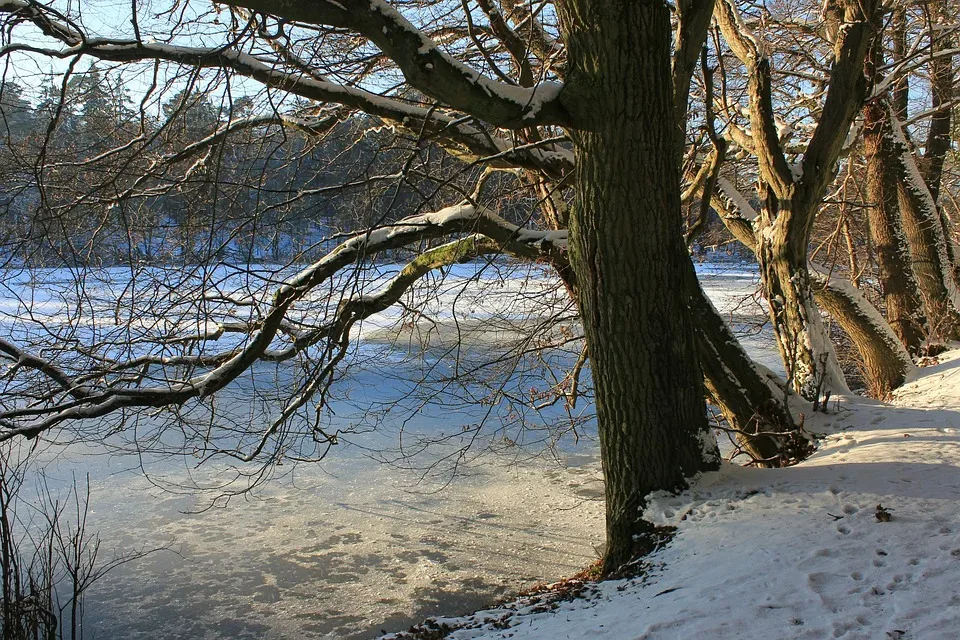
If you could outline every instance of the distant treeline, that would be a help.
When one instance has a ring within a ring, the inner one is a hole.
[[[0,95],[0,229],[0,259],[6,264],[46,266],[139,263],[195,263],[213,260],[281,262],[310,259],[346,234],[446,204],[476,178],[476,171],[427,141],[396,133],[368,116],[331,116],[324,130],[297,126],[304,122],[316,123],[317,107],[303,101],[264,117],[247,96],[227,102],[198,90],[174,92],[148,117],[149,109],[131,100],[120,82],[94,68],[73,76],[64,86],[52,83],[31,96],[18,84],[4,81]],[[497,200],[501,215],[521,222],[536,205],[510,196],[511,175],[503,174],[488,182],[505,195]]]

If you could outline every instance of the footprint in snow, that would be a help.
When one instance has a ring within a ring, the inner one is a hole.
[[[827,584],[830,580],[830,575],[822,572],[809,573],[807,578],[808,584],[815,593],[821,594]]]

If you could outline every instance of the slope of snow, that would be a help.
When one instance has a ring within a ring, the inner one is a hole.
[[[649,570],[642,578],[607,582],[586,588],[584,597],[570,601],[521,600],[467,617],[431,621],[460,628],[446,637],[462,639],[499,638],[713,639],[738,638],[916,640],[960,637],[960,445],[960,350],[941,355],[940,364],[922,369],[918,379],[899,390],[892,406],[850,396],[830,405],[830,414],[806,420],[809,429],[828,433],[816,454],[799,466],[784,470],[765,470],[728,466],[701,479],[693,489],[681,495],[655,498],[645,516],[655,521],[679,527],[674,541],[647,559]],[[889,511],[890,521],[878,519],[878,505]]]

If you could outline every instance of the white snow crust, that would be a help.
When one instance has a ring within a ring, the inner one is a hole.
[[[722,193],[736,208],[738,213],[747,220],[752,221],[758,217],[758,213],[734,185],[730,181],[723,177],[718,177],[717,184]]]

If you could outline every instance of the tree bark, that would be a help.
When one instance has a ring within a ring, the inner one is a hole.
[[[907,41],[907,16],[905,3],[895,3],[892,10],[891,30],[892,46],[892,61],[895,66],[902,63],[908,54]],[[906,120],[908,116],[909,90],[908,74],[902,73],[894,82],[892,92],[892,108],[897,117],[902,120]]]
[[[893,149],[890,143],[889,122],[881,98],[867,105],[864,110],[864,152],[866,163],[867,219],[879,269],[879,282],[886,308],[886,319],[901,342],[911,354],[919,354],[925,337],[922,307],[917,292],[918,287],[913,275],[909,250],[900,219],[897,190],[897,175],[892,158]]]
[[[780,143],[774,117],[770,63],[759,38],[750,34],[734,0],[721,0],[717,5],[716,18],[725,40],[747,69],[752,149],[757,158],[762,208],[756,226],[755,246],[772,325],[790,382],[803,397],[813,400],[824,390],[847,391],[846,383],[814,302],[807,265],[807,248],[814,221],[827,186],[835,174],[835,166],[851,124],[861,108],[868,89],[862,66],[873,32],[871,20],[879,4],[873,0],[840,2],[835,8],[842,23],[836,32],[830,81],[819,120],[798,167],[790,167]]]
[[[780,354],[784,362],[788,380],[799,394],[809,400],[816,400],[824,391],[847,392],[848,388],[814,298],[807,263],[807,234],[786,223],[789,219],[781,211],[776,224],[758,227],[756,255],[760,269],[764,296],[768,302],[769,314]]]
[[[945,157],[951,146],[951,137],[953,86],[954,80],[953,57],[949,52],[954,48],[956,37],[947,31],[953,28],[950,23],[955,19],[946,6],[946,0],[939,0],[931,5],[932,18],[934,23],[931,35],[930,62],[931,106],[935,111],[931,118],[923,158],[923,177],[935,202],[939,199]]]
[[[939,200],[945,158],[951,147],[951,138],[953,107],[955,75],[953,50],[957,43],[957,36],[949,30],[954,17],[947,5],[947,0],[940,0],[931,6],[931,15],[933,22],[931,33],[930,70],[932,107],[935,111],[931,118],[922,163],[923,177],[935,203]],[[960,283],[960,263],[952,240],[949,220],[943,210],[938,209],[939,216],[945,240],[945,249],[956,280]]]
[[[679,169],[675,161],[675,133],[667,125],[675,120],[670,60],[670,17],[668,5],[652,0],[567,0],[557,5],[568,49],[569,66],[564,101],[576,124],[571,132],[577,157],[575,206],[570,221],[570,258],[579,288],[578,302],[591,359],[601,453],[605,475],[607,542],[602,569],[609,574],[648,549],[653,527],[641,517],[646,495],[653,490],[682,488],[686,478],[717,465],[716,450],[706,423],[703,386],[687,297],[676,294],[684,289],[688,259],[681,238]]]
[[[909,356],[896,339],[877,310],[855,290],[849,291],[835,280],[828,281],[818,276],[813,281],[813,293],[815,301],[830,313],[852,339],[864,362],[878,364],[865,367],[864,371],[869,387],[879,389],[894,388],[904,381],[912,366]],[[743,244],[756,253],[757,249],[757,236],[752,225],[742,216],[735,214],[738,198],[732,197],[726,186],[711,199],[715,208],[723,213],[720,217],[727,228]],[[749,208],[749,203],[740,205]]]
[[[727,184],[712,199],[714,207],[729,214],[720,216],[725,225],[737,239],[754,252],[759,265],[764,296],[768,302],[770,319],[788,378],[787,382],[804,398],[812,400],[823,390],[846,391],[847,387],[814,299],[807,265],[806,234],[799,234],[789,223],[793,218],[791,212],[777,211],[780,201],[765,187],[767,201],[760,215],[746,201]],[[750,214],[751,222],[742,214]],[[793,205],[792,198],[784,204]]]
[[[897,173],[898,197],[905,232],[910,248],[913,268],[931,335],[937,339],[952,340],[960,338],[960,315],[957,308],[960,303],[957,286],[948,255],[939,212],[931,194],[919,170],[902,128],[891,107],[888,111],[890,126],[890,142]]]
[[[817,301],[844,329],[860,353],[864,376],[871,396],[884,399],[895,389],[903,384],[915,368],[909,354],[877,310],[863,296],[859,291],[848,282],[824,277],[816,274],[814,286]]]

